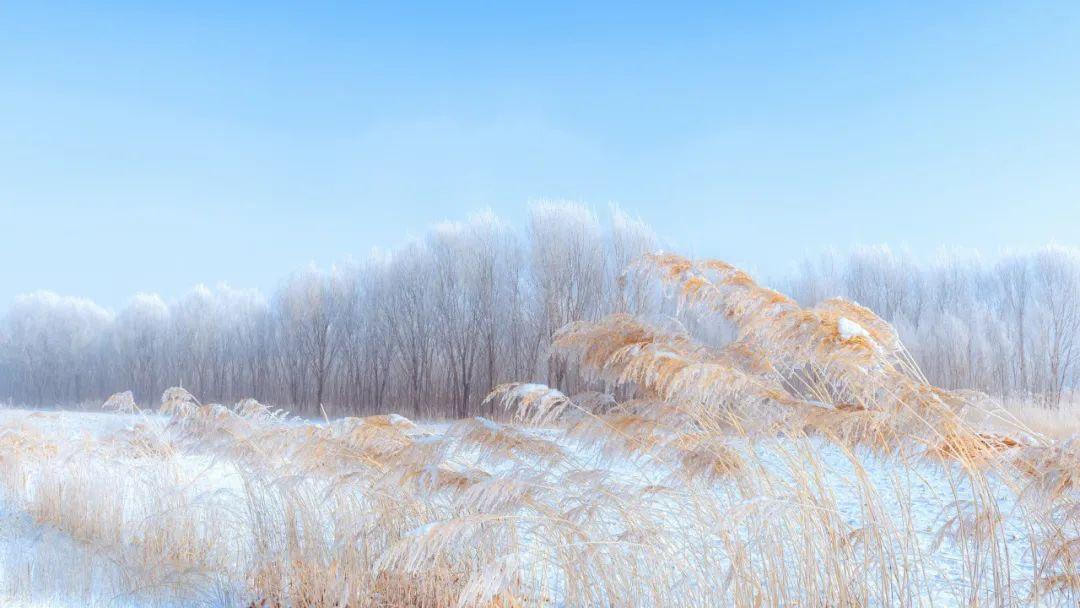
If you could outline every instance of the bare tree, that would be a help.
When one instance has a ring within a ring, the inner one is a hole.
[[[532,208],[529,223],[533,277],[537,286],[537,294],[543,306],[544,335],[550,336],[559,328],[574,320],[595,319],[604,307],[604,281],[607,271],[601,229],[596,218],[590,211],[577,206],[562,204],[540,204]],[[565,381],[567,372],[566,366],[556,359],[548,358],[547,384],[570,390]]]
[[[170,380],[164,377],[166,365],[164,358],[169,333],[170,311],[164,300],[156,294],[138,294],[118,316],[110,332],[113,351],[118,367],[117,371],[125,377],[138,400],[147,402],[161,394],[162,383],[166,383]]]
[[[1037,254],[1034,261],[1034,280],[1038,299],[1042,305],[1042,314],[1039,321],[1044,351],[1048,360],[1048,372],[1046,388],[1044,394],[1047,404],[1056,407],[1060,405],[1063,392],[1074,369],[1078,335],[1080,328],[1080,259],[1075,252],[1058,247],[1048,247]]]
[[[333,332],[341,311],[339,294],[342,281],[337,272],[326,274],[312,267],[291,275],[276,295],[276,307],[279,314],[281,337],[291,351],[287,366],[292,378],[292,390],[296,405],[309,405],[308,413],[317,413],[323,404],[329,375],[340,341],[334,339]],[[310,373],[312,391],[311,400],[304,397],[301,387],[305,384],[302,378]]]

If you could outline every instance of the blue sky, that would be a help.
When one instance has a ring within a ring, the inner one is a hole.
[[[518,222],[533,199],[574,199],[603,211],[613,202],[650,222],[670,245],[693,254],[724,257],[770,274],[824,248],[883,242],[929,256],[945,245],[997,251],[1056,242],[1080,246],[1080,4],[1073,2],[656,4],[649,9],[622,3],[462,4],[215,3],[97,3],[3,2],[0,13],[0,309],[17,293],[46,288],[120,307],[137,290],[177,296],[199,282],[271,289],[286,272],[312,261],[325,265],[401,242],[431,223],[488,208]]]

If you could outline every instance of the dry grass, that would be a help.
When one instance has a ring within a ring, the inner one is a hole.
[[[1062,402],[1059,408],[1049,408],[1037,405],[1011,405],[1005,408],[1008,414],[1013,417],[1023,425],[1042,435],[1061,440],[1080,435],[1080,402],[1074,401]]]
[[[628,270],[627,281],[656,281],[689,305],[731,325],[737,339],[725,348],[706,347],[683,330],[622,315],[564,327],[554,339],[555,351],[608,391],[571,398],[543,385],[517,384],[498,387],[489,398],[509,411],[507,423],[478,418],[429,427],[392,415],[311,423],[247,400],[232,407],[202,404],[181,388],[165,392],[159,414],[139,413],[127,394],[116,395],[106,404],[134,420],[121,431],[73,439],[45,416],[9,417],[0,433],[0,477],[6,501],[125,574],[107,583],[111,594],[151,603],[271,606],[769,606],[1076,605],[1080,596],[1080,448],[1036,419],[997,408],[977,394],[929,386],[890,327],[865,308],[837,299],[805,309],[725,263],[652,255]],[[87,573],[72,570],[59,586],[87,600]],[[634,395],[618,403],[611,394]]]

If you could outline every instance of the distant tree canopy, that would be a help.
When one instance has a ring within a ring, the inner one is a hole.
[[[482,398],[498,383],[530,379],[573,392],[592,388],[548,351],[553,332],[573,320],[594,320],[614,311],[671,316],[708,343],[722,343],[726,337],[715,329],[652,288],[621,280],[621,271],[642,254],[660,248],[651,228],[617,210],[604,222],[583,207],[570,204],[543,204],[532,207],[525,231],[516,230],[489,213],[433,227],[426,236],[391,252],[377,253],[362,262],[322,270],[311,268],[290,275],[269,299],[256,291],[200,286],[177,302],[167,303],[156,295],[139,294],[116,315],[87,300],[39,292],[18,297],[0,323],[0,398],[23,404],[58,405],[101,400],[113,392],[131,389],[140,403],[153,402],[167,386],[183,386],[205,401],[235,401],[248,396],[314,416],[396,411],[415,417],[457,417],[490,412]],[[806,304],[840,294],[871,308],[894,325],[932,382],[945,387],[980,389],[1005,400],[1057,405],[1077,382],[1080,332],[1080,257],[1074,249],[1049,247],[1035,252],[1008,256],[993,264],[955,257],[924,265],[884,248],[869,248],[804,263],[800,271],[777,285]]]
[[[541,204],[532,206],[526,231],[516,230],[489,213],[433,227],[426,236],[389,253],[375,253],[362,262],[322,270],[311,267],[288,276],[269,299],[252,290],[200,286],[174,304],[154,294],[140,294],[116,315],[87,300],[39,292],[18,297],[0,323],[0,398],[33,405],[61,405],[99,399],[129,388],[142,404],[156,400],[167,386],[183,386],[203,400],[232,401],[249,396],[311,415],[398,411],[414,416],[459,417],[476,411],[492,385],[527,377],[572,386],[579,381],[548,358],[547,349],[552,332],[569,321],[594,318],[625,306],[617,276],[629,261],[658,247],[655,235],[644,223],[616,210],[605,223],[583,207],[570,204]]]

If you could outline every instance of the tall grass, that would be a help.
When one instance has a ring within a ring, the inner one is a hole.
[[[975,393],[942,390],[929,385],[889,325],[865,308],[837,298],[807,309],[722,262],[656,255],[630,267],[623,282],[657,282],[680,300],[732,326],[736,340],[720,349],[702,344],[672,320],[618,315],[565,327],[554,338],[555,352],[606,390],[572,397],[538,384],[504,384],[488,397],[507,414],[500,421],[478,418],[422,425],[394,415],[315,422],[297,419],[249,399],[232,407],[201,404],[183,389],[167,390],[158,413],[139,412],[128,395],[116,395],[107,404],[131,422],[117,429],[78,437],[48,414],[7,415],[0,436],[0,477],[6,501],[86,554],[117,566],[111,578],[73,568],[60,579],[42,579],[57,568],[24,575],[16,592],[60,594],[75,602],[120,597],[147,603],[272,606],[773,606],[1076,605],[1080,599],[1078,482],[1080,455],[1074,441],[1049,436]]]

